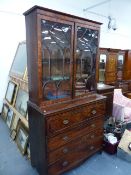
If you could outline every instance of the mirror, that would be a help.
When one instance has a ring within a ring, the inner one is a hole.
[[[122,55],[118,55],[118,62],[117,64],[118,70],[119,68],[122,69],[124,60],[124,55],[120,54]]]
[[[105,73],[106,61],[107,57],[106,54],[100,54],[99,67],[99,82],[103,82],[104,84],[105,78]]]
[[[121,82],[122,78],[122,74],[123,70],[122,72],[124,60],[124,55],[120,54],[118,55],[117,66],[117,80],[120,80]]]

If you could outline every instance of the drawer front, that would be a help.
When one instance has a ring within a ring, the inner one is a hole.
[[[48,167],[48,171],[49,175],[52,175],[56,174],[54,175],[60,174],[69,169],[79,164],[88,157],[102,148],[102,145],[103,139],[98,139],[94,142],[89,144],[82,144],[78,145],[78,147],[74,149],[72,153],[67,155],[63,157],[59,160],[57,161],[53,164]]]
[[[96,119],[92,119],[86,123],[84,123],[84,124],[80,126],[70,130],[62,134],[56,135],[58,136],[51,137],[47,139],[47,145],[48,151],[51,151],[58,148],[58,147],[62,146],[67,143],[75,139],[84,135],[85,134],[87,134],[91,132],[92,131],[96,130],[98,128],[103,128],[103,122],[104,124],[103,117],[103,116]]]
[[[89,118],[91,118],[95,117],[99,115],[104,115],[105,113],[105,102],[101,102],[103,103],[96,103],[86,106],[73,109],[73,110],[62,113],[59,114],[51,117],[47,119],[47,134],[49,135],[56,134],[61,132],[61,130],[64,130],[79,123],[83,122]]]
[[[78,150],[84,146],[85,143],[85,145],[89,145],[89,146],[97,140],[99,139],[97,138],[102,138],[103,136],[103,129],[101,128],[99,129],[98,129],[95,131],[85,135],[81,137],[79,137],[75,140],[71,142],[70,142],[63,146],[59,148],[54,151],[48,153],[48,164],[50,164],[57,161],[58,160],[62,158],[60,157],[66,156],[73,153],[75,151],[80,151]],[[93,150],[93,147],[92,148]]]

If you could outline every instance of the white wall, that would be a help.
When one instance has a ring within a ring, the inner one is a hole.
[[[5,95],[7,85],[8,81],[8,76],[11,65],[16,51],[17,46],[19,42],[25,40],[25,30],[24,23],[25,25],[24,18],[20,16],[11,15],[2,13],[0,13],[0,19],[1,23],[0,30],[0,67],[0,111],[1,111],[3,100],[3,99]]]
[[[92,8],[85,13],[84,14],[83,9],[84,9],[100,2],[103,0],[81,0],[78,2],[76,1],[66,0],[21,0],[23,1],[18,0],[0,0],[0,19],[1,23],[0,30],[0,83],[0,112],[2,107],[3,99],[4,98],[8,80],[8,76],[11,65],[19,42],[25,40],[25,24],[24,17],[22,13],[34,5],[38,5],[42,6],[56,10],[84,17],[89,19],[96,20],[103,23],[101,28],[100,45],[102,47],[116,48],[123,49],[131,49],[131,33],[130,35],[131,27],[130,17],[131,15],[131,0],[111,0],[103,5]],[[108,21],[108,14],[116,18],[117,26],[119,28],[115,31],[107,29]],[[97,15],[92,13],[97,13]]]

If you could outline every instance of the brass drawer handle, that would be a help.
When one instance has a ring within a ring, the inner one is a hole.
[[[68,119],[64,119],[63,122],[64,125],[66,125],[70,122],[69,121]]]
[[[97,111],[95,109],[90,112],[94,115],[95,115]]]
[[[92,128],[96,128],[94,127],[97,125],[93,124],[91,126]]]
[[[68,153],[68,148],[64,148],[63,151],[64,154]]]
[[[93,135],[92,134],[90,138],[92,139],[96,136]]]
[[[69,137],[67,136],[65,136],[62,138],[64,141],[68,141],[69,139]]]
[[[94,146],[90,146],[90,150],[93,150],[95,147]]]
[[[63,168],[64,167],[68,165],[68,161],[64,161],[62,164]]]

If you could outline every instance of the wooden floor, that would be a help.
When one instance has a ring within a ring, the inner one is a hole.
[[[32,168],[29,160],[27,160],[25,156],[22,156],[16,145],[16,143],[12,141],[9,135],[9,130],[4,121],[3,121],[0,116],[0,175],[38,175],[38,174],[35,169]],[[115,155],[109,155],[104,152],[101,154],[96,154],[90,158],[80,166],[64,174],[65,175],[131,175],[131,163],[125,161],[120,159]]]

